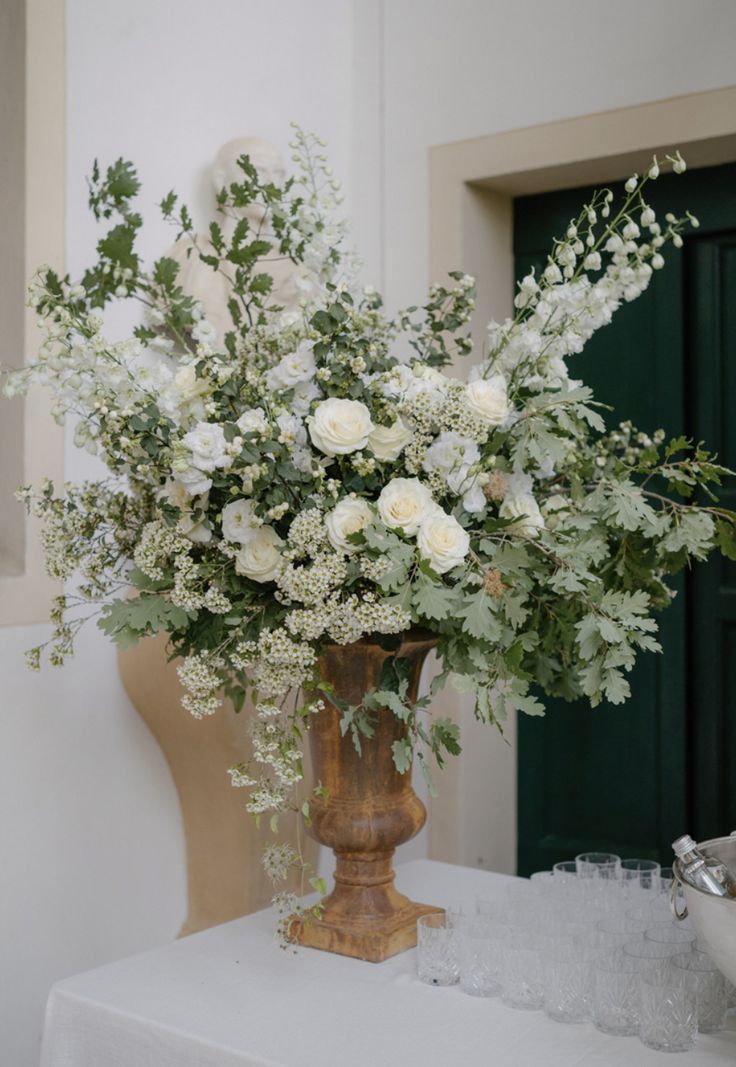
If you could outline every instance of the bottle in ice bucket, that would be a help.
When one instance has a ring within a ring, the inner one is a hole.
[[[736,897],[736,879],[727,866],[715,858],[706,858],[689,835],[683,835],[673,842],[673,849],[679,860],[683,879],[689,884],[704,891],[715,895]]]

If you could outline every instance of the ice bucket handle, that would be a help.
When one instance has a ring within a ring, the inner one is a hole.
[[[681,921],[688,917],[688,910],[685,904],[682,911],[678,911],[678,903],[677,899],[680,883],[676,867],[673,868],[673,875],[670,902],[670,906],[672,914],[675,920]]]

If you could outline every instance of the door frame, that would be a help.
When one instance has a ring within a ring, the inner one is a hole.
[[[430,282],[439,281],[449,270],[462,269],[476,277],[478,292],[473,341],[481,349],[487,322],[493,317],[500,320],[513,312],[513,201],[515,197],[625,178],[645,166],[654,152],[662,156],[679,148],[691,168],[736,161],[736,85],[430,147],[429,154],[430,221]],[[449,689],[435,698],[437,708],[460,723],[464,753],[443,772],[438,799],[430,800],[428,855],[435,859],[513,873],[516,866],[517,829],[516,722],[507,723],[504,738],[475,720],[468,698]]]

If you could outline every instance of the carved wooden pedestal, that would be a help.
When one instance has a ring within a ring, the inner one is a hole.
[[[395,889],[392,859],[396,847],[416,836],[426,820],[425,807],[412,788],[410,771],[400,775],[393,762],[392,743],[405,737],[406,727],[391,711],[381,708],[376,717],[374,737],[361,739],[362,755],[358,754],[350,736],[341,736],[339,711],[326,700],[325,710],[312,717],[309,734],[314,779],[325,787],[329,796],[311,802],[309,834],[336,853],[335,888],[325,900],[321,919],[293,924],[292,933],[301,944],[374,962],[381,961],[416,944],[416,920],[420,915],[443,909],[412,902]],[[366,638],[349,646],[328,646],[320,660],[321,677],[333,684],[337,696],[357,706],[369,689],[379,686],[383,662],[392,654]],[[431,634],[407,633],[397,655],[410,661],[408,701],[416,700],[420,674],[426,654],[436,642]]]

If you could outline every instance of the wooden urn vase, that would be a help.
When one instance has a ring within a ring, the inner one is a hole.
[[[401,775],[394,766],[392,744],[406,736],[406,727],[390,710],[382,708],[375,715],[373,738],[361,737],[362,755],[358,753],[349,732],[343,737],[340,726],[341,713],[325,698],[325,709],[312,717],[309,731],[313,776],[327,790],[327,797],[311,800],[307,833],[335,852],[334,890],[324,899],[321,918],[296,922],[291,930],[295,940],[304,945],[374,962],[378,962],[416,945],[416,923],[418,916],[443,909],[410,901],[395,888],[392,860],[396,847],[414,837],[426,822],[426,809],[412,787],[410,770]],[[391,653],[367,637],[350,645],[328,645],[320,659],[321,678],[334,686],[335,696],[357,707],[369,689],[379,688],[383,663],[391,654],[409,660],[408,702],[416,701],[420,675],[426,655],[437,641],[430,633],[407,632],[398,651]]]

